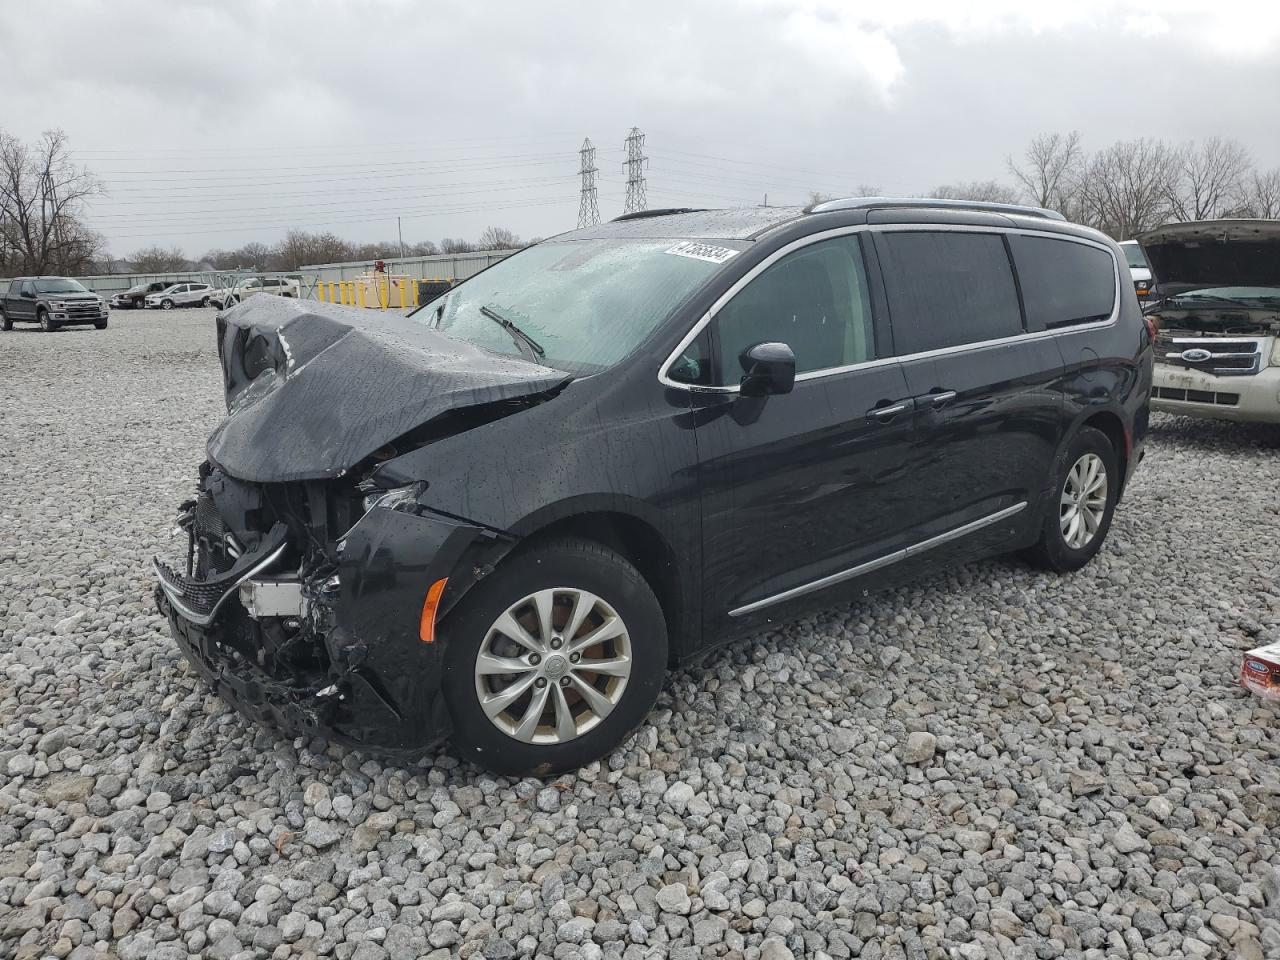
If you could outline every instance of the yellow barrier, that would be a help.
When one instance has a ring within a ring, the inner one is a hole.
[[[445,280],[434,278],[423,280],[407,277],[366,277],[355,280],[317,281],[314,289],[316,301],[368,309],[406,309],[421,305],[420,283],[455,283],[453,279]]]

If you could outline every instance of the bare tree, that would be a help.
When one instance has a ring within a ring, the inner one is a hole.
[[[951,199],[1006,203],[1017,203],[1020,199],[1018,191],[1014,188],[994,180],[955,183],[936,187],[927,196],[937,199]]]
[[[46,131],[35,145],[28,145],[0,130],[0,266],[10,273],[77,273],[98,255],[103,239],[84,224],[85,201],[103,191],[100,183],[85,169],[72,163],[65,134],[59,130]]]
[[[519,238],[511,229],[489,226],[481,235],[478,241],[478,247],[483,250],[506,249],[514,249],[522,246]]]
[[[304,265],[330,263],[353,259],[353,245],[330,232],[315,234],[300,230],[290,230],[273,251],[270,265],[272,269],[288,271],[295,270]]]
[[[475,244],[461,239],[447,238],[443,238],[440,243],[440,252],[447,254],[454,254],[474,252],[477,248]]]
[[[190,270],[190,265],[182,249],[176,246],[166,249],[159,246],[154,246],[134,251],[128,258],[133,266],[134,272],[145,274],[179,272]]]
[[[1248,151],[1238,141],[1212,137],[1198,143],[1188,143],[1177,151],[1176,172],[1169,185],[1169,204],[1171,216],[1180,221],[1212,219],[1223,215],[1238,197],[1251,167]]]
[[[1068,216],[1078,204],[1080,177],[1085,158],[1078,131],[1072,131],[1066,134],[1054,133],[1039,134],[1030,142],[1019,162],[1010,157],[1005,158],[1007,168],[1031,202],[1038,206],[1059,211]]]
[[[1234,216],[1270,219],[1280,219],[1280,167],[1267,171],[1252,171],[1244,179],[1230,214]]]
[[[1163,141],[1149,138],[1120,141],[1094,155],[1088,165],[1081,182],[1082,215],[1078,218],[1121,241],[1167,221],[1170,215],[1169,197],[1179,168],[1179,152]]]

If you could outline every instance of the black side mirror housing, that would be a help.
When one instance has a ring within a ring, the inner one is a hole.
[[[740,360],[744,373],[740,383],[741,396],[756,397],[790,393],[794,386],[796,371],[796,362],[793,350],[784,342],[764,342],[749,347],[742,352]]]

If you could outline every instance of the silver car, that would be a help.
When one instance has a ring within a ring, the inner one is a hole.
[[[145,301],[146,308],[170,309],[181,306],[208,306],[213,292],[210,284],[194,282],[185,282],[172,285],[161,291],[146,296]]]

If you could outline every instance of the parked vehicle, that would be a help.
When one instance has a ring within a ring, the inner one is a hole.
[[[108,310],[102,298],[87,289],[75,279],[55,277],[21,277],[11,280],[0,302],[0,329],[11,330],[15,322],[37,323],[45,332],[53,332],[63,326],[91,324],[98,329],[105,329],[108,324]]]
[[[229,414],[210,438],[195,497],[179,513],[190,550],[175,566],[156,559],[157,599],[182,650],[218,692],[247,715],[295,733],[316,733],[379,751],[419,751],[449,732],[464,756],[497,772],[548,776],[608,753],[645,719],[668,669],[731,637],[952,564],[1018,550],[1052,571],[1075,571],[1098,553],[1145,442],[1153,333],[1144,323],[1116,243],[1037,208],[931,200],[849,199],[800,209],[646,212],[537,243],[465,281],[408,317],[265,297],[217,319]]]
[[[1156,277],[1158,299],[1146,309],[1159,329],[1151,407],[1188,416],[1223,420],[1280,423],[1280,220],[1222,220],[1168,224],[1139,237]]]
[[[251,296],[265,294],[297,299],[300,295],[300,281],[295,278],[273,277],[251,277],[215,291],[210,299],[213,305],[220,309],[232,306]]]
[[[165,280],[137,284],[124,291],[113,296],[110,301],[110,307],[117,309],[143,309],[146,305],[145,301],[148,294],[158,293],[175,284],[173,280]]]
[[[1140,243],[1136,240],[1126,240],[1119,243],[1126,259],[1138,299],[1143,302],[1154,295],[1152,273]]]
[[[198,282],[186,282],[171,285],[158,292],[148,294],[144,300],[147,308],[171,309],[175,307],[209,306],[214,292],[210,284]]]

